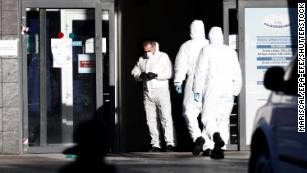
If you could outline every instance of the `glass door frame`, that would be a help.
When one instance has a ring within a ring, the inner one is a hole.
[[[110,85],[115,85],[115,37],[114,26],[115,22],[114,11],[114,2],[102,2],[95,0],[89,0],[87,1],[81,0],[24,0],[20,3],[21,9],[21,14],[20,18],[22,23],[26,21],[26,9],[29,8],[52,9],[95,9],[95,39],[96,73],[96,108],[97,110],[104,105],[103,78],[103,63],[102,44],[102,10],[109,10],[109,18],[110,22],[109,29],[110,30],[109,35],[110,40],[109,47],[110,77]],[[46,83],[44,84],[40,84],[40,88],[42,95],[40,95],[40,100],[41,108],[40,119],[41,123],[40,127],[46,127],[40,130],[41,134],[40,135],[41,139],[40,144],[44,144],[41,146],[28,146],[28,144],[23,144],[23,153],[58,153],[62,151],[73,144],[57,144],[47,145],[47,123],[46,92]],[[26,39],[22,34],[20,40],[22,56],[22,82],[23,104],[23,124],[22,139],[28,139],[28,81],[27,64]],[[46,58],[45,51],[40,51],[40,58],[43,54],[44,57],[41,63],[45,63]],[[44,37],[40,38],[39,47],[45,47],[45,43],[40,39],[45,39]],[[40,68],[40,74],[46,74],[46,69]],[[40,80],[46,80],[46,75],[41,75]],[[41,35],[45,33],[40,33]]]

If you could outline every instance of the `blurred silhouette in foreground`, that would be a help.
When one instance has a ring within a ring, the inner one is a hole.
[[[93,119],[81,123],[74,133],[73,137],[76,144],[74,147],[66,149],[63,153],[66,154],[71,154],[77,156],[76,160],[68,165],[60,169],[59,173],[68,173],[85,172],[89,172],[94,173],[92,172],[107,173],[114,173],[116,172],[114,167],[109,165],[104,162],[104,158],[108,150],[110,136],[109,135],[108,130],[104,124],[103,117],[103,112],[101,107],[96,113]]]

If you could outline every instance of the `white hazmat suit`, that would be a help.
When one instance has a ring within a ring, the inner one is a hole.
[[[226,45],[223,44],[223,34],[220,27],[212,27],[209,34],[210,45],[204,48],[201,53],[195,70],[195,74],[193,90],[194,93],[199,93],[203,98],[203,110],[202,114],[204,115],[202,121],[205,125],[206,129],[212,139],[214,133],[218,132],[223,140],[227,143],[229,139],[229,119],[233,106],[234,96],[238,95],[242,86],[242,76],[237,54],[235,50]],[[226,149],[225,145],[222,149]]]
[[[144,86],[144,104],[146,113],[147,125],[148,125],[151,138],[151,143],[152,147],[161,148],[160,135],[157,119],[159,114],[159,116],[164,134],[164,138],[167,146],[175,146],[175,134],[171,112],[171,104],[170,97],[169,84],[168,80],[172,77],[172,65],[170,60],[167,54],[163,52],[156,50],[154,54],[148,58],[140,57],[137,63],[133,69],[132,74],[137,81],[142,81],[140,77],[142,72],[148,73],[149,72],[157,73],[157,77],[149,81],[143,81]]]
[[[194,20],[190,26],[190,33],[191,39],[182,44],[178,53],[176,57],[174,69],[175,71],[175,75],[174,82],[175,86],[181,90],[181,85],[185,79],[185,85],[183,103],[183,115],[186,121],[189,132],[194,143],[198,137],[203,137],[206,141],[203,148],[204,150],[208,149],[212,149],[213,143],[208,137],[205,130],[202,131],[200,130],[197,118],[202,110],[202,104],[194,101],[193,94],[193,90],[192,90],[194,78],[194,72],[197,60],[199,56],[201,49],[209,44],[209,41],[205,37],[205,31],[203,22],[200,20]]]

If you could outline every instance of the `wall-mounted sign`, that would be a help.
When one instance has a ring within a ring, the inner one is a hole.
[[[17,56],[18,54],[18,40],[0,40],[0,56]]]
[[[237,46],[238,44],[237,41],[238,43],[237,35],[235,34],[231,34],[233,35],[229,35],[229,46],[234,49],[237,50]]]
[[[78,72],[81,73],[95,73],[96,69],[95,56],[94,54],[78,54]]]
[[[251,140],[252,130],[256,113],[257,110],[267,102],[270,92],[269,90],[265,89],[263,83],[264,75],[267,69],[273,66],[279,66],[284,67],[288,66],[294,55],[296,46],[292,45],[292,42],[295,36],[291,35],[289,13],[289,8],[246,8],[245,11],[245,66],[246,71],[245,74],[245,83],[246,93],[245,97],[246,101],[246,120],[245,124],[246,128],[246,141],[248,146]]]
[[[92,38],[88,39],[87,39],[85,43],[85,52],[88,53],[95,53],[94,48],[94,39]],[[107,40],[104,36],[102,39],[102,53],[106,53],[107,51]]]

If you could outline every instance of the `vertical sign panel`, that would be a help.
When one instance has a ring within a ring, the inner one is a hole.
[[[292,45],[292,40],[296,38],[295,36],[291,36],[289,12],[289,8],[245,8],[245,65],[246,73],[245,77],[246,99],[246,137],[247,145],[249,145],[251,140],[252,130],[257,109],[258,109],[266,103],[270,93],[270,91],[264,88],[263,83],[264,75],[267,69],[273,66],[279,66],[286,67],[292,59],[295,52],[296,45]],[[294,12],[296,11],[290,9]]]

